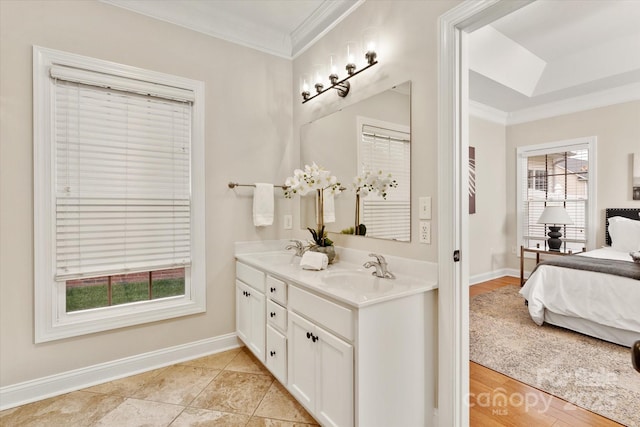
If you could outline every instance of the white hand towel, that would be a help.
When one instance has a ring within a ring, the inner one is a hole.
[[[300,266],[304,269],[309,270],[322,270],[327,268],[328,264],[328,258],[326,254],[318,252],[310,251],[306,251],[303,255],[300,262]]]
[[[323,208],[324,212],[323,219],[324,223],[333,223],[336,221],[335,210],[335,205],[334,194],[329,191],[325,191],[323,198]]]
[[[253,204],[253,220],[255,226],[267,226],[273,224],[274,214],[274,188],[273,184],[263,183],[256,183],[255,186]]]

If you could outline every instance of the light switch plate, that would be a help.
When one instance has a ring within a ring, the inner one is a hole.
[[[431,197],[427,196],[424,196],[419,198],[419,218],[422,219],[431,219]]]
[[[429,244],[431,243],[431,232],[430,221],[420,221],[419,226],[419,239],[420,243]]]
[[[283,218],[283,229],[288,230],[292,229],[292,215],[288,214],[285,214]]]

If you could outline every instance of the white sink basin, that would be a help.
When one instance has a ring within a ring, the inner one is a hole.
[[[397,287],[397,285],[393,279],[378,278],[372,275],[370,271],[359,270],[353,271],[342,271],[330,272],[321,278],[324,285],[332,288],[347,289],[360,293],[371,294],[378,294],[387,292]]]
[[[295,254],[291,252],[268,252],[252,255],[257,261],[271,264],[284,265],[299,265],[300,261],[300,258],[295,256]]]

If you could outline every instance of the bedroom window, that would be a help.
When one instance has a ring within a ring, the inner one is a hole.
[[[595,234],[593,221],[596,217],[594,212],[595,202],[595,137],[578,140],[563,141],[533,146],[518,147],[518,172],[518,242],[526,247],[545,247],[547,238],[545,225],[536,223],[546,206],[563,206],[573,221],[572,225],[563,226],[561,230],[562,234],[563,248],[578,251],[585,247],[592,249],[595,245]]]
[[[202,83],[182,78],[42,48],[34,47],[34,163],[36,343],[205,311],[205,287],[203,249],[203,159]]]
[[[362,117],[358,117],[358,127],[360,138],[358,157],[359,161],[359,174],[365,169],[372,171],[381,170],[392,175],[393,179],[397,181],[397,187],[390,190],[386,198],[371,193],[360,200],[362,213],[361,222],[367,226],[367,236],[409,242],[411,237],[410,222],[410,135],[408,127],[392,123],[388,123]]]

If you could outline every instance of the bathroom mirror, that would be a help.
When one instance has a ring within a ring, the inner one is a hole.
[[[409,242],[411,237],[410,202],[410,172],[411,134],[410,130],[411,82],[405,82],[336,112],[301,126],[301,167],[314,162],[335,174],[345,191],[333,198],[335,221],[331,221],[331,202],[325,199],[325,229],[331,232],[362,235],[369,237]],[[398,186],[388,189],[386,199],[373,192],[357,198],[353,188],[353,179],[366,170],[375,173],[381,169],[385,175],[390,174]],[[316,202],[314,196],[300,197],[301,209],[301,227],[316,227]]]

